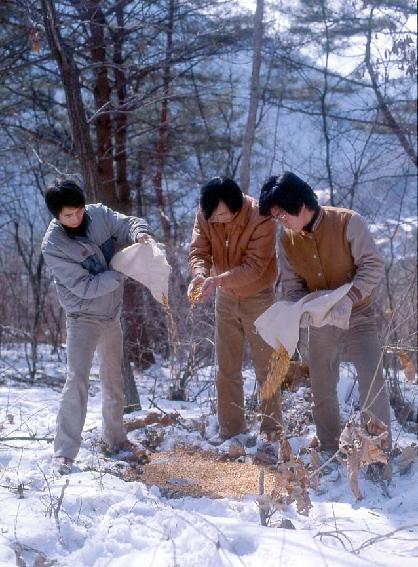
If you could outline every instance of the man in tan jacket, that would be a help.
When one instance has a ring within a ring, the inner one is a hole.
[[[216,177],[201,188],[200,207],[196,214],[189,254],[189,264],[193,280],[189,287],[189,294],[197,286],[202,286],[200,299],[204,300],[216,290],[215,312],[216,316],[216,330],[215,339],[218,367],[216,380],[218,403],[219,441],[226,440],[244,433],[247,428],[244,415],[243,380],[241,370],[243,358],[244,338],[248,340],[258,383],[262,384],[267,377],[270,357],[272,350],[255,331],[254,322],[274,301],[274,284],[276,279],[275,226],[271,219],[260,217],[256,200],[243,194],[237,184],[230,178]],[[269,400],[261,404],[261,433],[269,440],[274,440],[281,420],[280,397],[278,393]]]
[[[309,368],[314,402],[313,415],[322,449],[332,452],[338,449],[338,442],[341,431],[337,387],[341,354],[345,355],[344,359],[353,363],[356,367],[362,411],[368,409],[388,426],[390,447],[390,415],[388,398],[384,382],[380,346],[372,303],[376,289],[384,274],[384,264],[365,221],[358,213],[348,209],[319,206],[316,195],[308,184],[292,173],[286,171],[283,175],[270,177],[262,187],[259,203],[261,214],[273,218],[282,224],[284,228],[280,243],[280,259],[282,299],[296,301],[308,293],[320,290],[335,289],[349,282],[353,284],[347,295],[334,306],[335,314],[330,320],[347,320],[349,325],[346,329],[331,324],[320,327],[309,326]]]

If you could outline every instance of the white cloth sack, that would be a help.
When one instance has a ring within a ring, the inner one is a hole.
[[[154,298],[161,303],[163,303],[163,297],[168,297],[168,286],[169,276],[171,268],[167,261],[164,253],[153,240],[148,243],[136,243],[126,248],[115,254],[110,263],[112,269],[120,272],[138,281],[147,287],[151,292]]]
[[[310,293],[297,302],[281,301],[276,302],[266,311],[256,319],[255,324],[256,329],[259,334],[272,348],[276,349],[279,345],[283,345],[291,357],[297,346],[299,339],[300,319],[304,313],[309,313],[311,320],[310,324],[316,327],[320,327],[329,324],[335,324],[335,321],[330,319],[330,312],[333,306],[345,296],[353,285],[350,283],[342,286],[334,290],[321,291]],[[348,328],[348,320],[346,321],[340,321],[338,325],[344,328]],[[347,320],[350,316],[350,311],[347,311]]]

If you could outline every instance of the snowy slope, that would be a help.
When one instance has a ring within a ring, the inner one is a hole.
[[[366,498],[357,503],[348,487],[344,471],[324,477],[317,492],[310,491],[313,507],[309,517],[299,516],[293,506],[273,519],[272,527],[261,527],[254,493],[241,500],[182,497],[175,499],[164,498],[157,487],[147,487],[140,482],[125,482],[117,474],[119,463],[109,472],[108,463],[94,444],[100,434],[100,396],[94,375],[83,444],[77,463],[78,472],[61,478],[53,468],[51,443],[45,440],[12,440],[17,436],[51,438],[59,399],[58,387],[20,387],[4,380],[0,390],[0,567],[17,565],[16,557],[21,556],[20,565],[106,566],[205,567],[231,566],[262,567],[323,565],[328,567],[375,566],[397,567],[418,564],[418,468],[416,461],[409,475],[400,476],[395,467],[393,481],[389,488],[390,498],[385,498],[378,486],[362,478],[359,484]],[[166,410],[176,409],[187,420],[201,416],[203,404],[167,402],[158,396],[163,390],[166,380],[164,368],[154,367],[141,383],[142,399],[146,400],[156,377],[158,406]],[[173,426],[164,448],[182,439],[196,444],[198,436]],[[395,424],[394,437],[401,446],[416,441],[416,435],[403,433]],[[50,360],[45,363],[49,374],[62,374],[63,364]],[[340,384],[340,399],[344,397],[352,382],[347,372]],[[273,526],[282,518],[290,519],[296,529],[291,531]],[[307,442],[313,431],[309,428],[304,437],[290,439],[294,448]],[[246,372],[246,390],[251,393],[253,385],[252,372]],[[417,386],[409,386],[409,396],[416,396]],[[19,366],[19,353],[14,352],[14,367]],[[144,409],[137,415],[144,415],[149,411]],[[303,391],[286,396],[299,396]],[[57,503],[63,493],[62,504]]]

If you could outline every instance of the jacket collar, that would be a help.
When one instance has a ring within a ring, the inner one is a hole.
[[[320,206],[318,212],[312,221],[299,233],[301,237],[304,237],[315,232],[318,228],[324,216],[324,209]]]
[[[91,223],[91,217],[86,209],[83,217],[82,226],[83,234],[77,233],[77,229],[73,230],[69,229],[65,227],[56,219],[53,220],[54,223],[62,233],[72,239],[83,239],[87,238],[88,229]]]
[[[312,223],[311,231],[314,232],[319,226],[324,216],[324,210],[320,205],[319,210],[319,211],[313,224]]]
[[[248,223],[249,219],[252,209],[252,198],[247,195],[244,195],[244,199],[242,207],[233,221],[232,224],[236,226],[245,227]]]
[[[244,199],[243,204],[239,212],[234,218],[231,223],[233,227],[245,227],[248,223],[251,213],[253,206],[253,198],[247,195],[243,195]],[[213,225],[214,227],[224,223],[210,223],[207,219],[206,220],[201,210],[200,213],[208,225]]]

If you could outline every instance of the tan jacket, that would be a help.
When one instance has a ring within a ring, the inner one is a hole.
[[[201,211],[197,211],[191,241],[189,255],[189,266],[193,277],[199,274],[208,277],[212,269],[220,277],[222,290],[232,295],[240,297],[248,297],[273,286],[276,279],[276,262],[275,243],[276,229],[275,224],[270,218],[259,216],[257,203],[254,198],[244,195],[244,205],[231,223],[212,223],[207,221]]]
[[[285,230],[280,241],[281,277],[283,299],[297,300],[307,293],[319,290],[334,289],[346,283],[352,282],[357,292],[354,296],[350,295],[356,307],[370,302],[374,291],[381,280],[384,272],[384,263],[365,221],[360,215],[352,210],[332,207],[322,207],[311,232],[294,233],[290,230]]]

